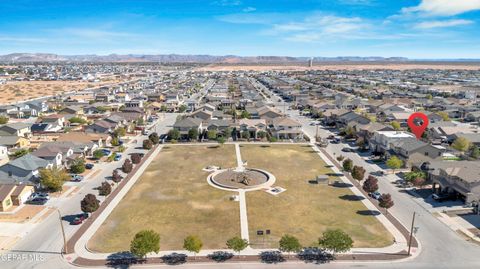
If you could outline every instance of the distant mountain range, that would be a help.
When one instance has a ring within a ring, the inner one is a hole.
[[[310,57],[267,56],[255,56],[249,57],[230,55],[223,56],[201,55],[184,55],[174,54],[142,55],[131,54],[121,55],[117,54],[103,55],[61,55],[45,53],[11,53],[13,54],[0,55],[0,62],[7,63],[53,62],[111,62],[151,62],[174,63],[212,63],[237,64],[284,63],[305,63],[309,61]],[[313,57],[313,62],[396,62],[419,61],[410,59],[403,57],[370,57],[345,56],[341,57]],[[438,60],[422,60],[425,61],[454,61],[469,62],[480,61],[477,59],[440,59]]]

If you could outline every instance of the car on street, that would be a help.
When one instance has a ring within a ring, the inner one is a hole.
[[[32,199],[27,201],[28,204],[39,205],[44,205],[48,200],[49,199],[38,197],[36,197]]]
[[[381,196],[381,194],[377,191],[375,192],[369,193],[369,196],[376,200],[379,200]]]
[[[92,163],[87,163],[86,165],[85,163],[85,168],[88,169],[92,169],[94,166],[94,164]]]
[[[150,133],[150,131],[148,130],[143,130],[142,134],[145,135],[149,135]]]
[[[117,153],[114,158],[115,161],[119,161],[122,157],[122,155]]]
[[[330,136],[326,136],[328,137],[326,138],[330,140],[335,139],[335,135],[329,135]]]
[[[82,181],[84,178],[82,175],[74,174],[69,175],[71,176],[71,181],[78,182]]]
[[[378,176],[384,176],[385,174],[386,173],[382,170],[377,170],[379,171],[370,172],[371,175]]]
[[[355,152],[355,149],[347,147],[343,147],[345,148],[342,148],[342,152]]]
[[[335,144],[339,144],[341,141],[341,139],[336,137],[332,139],[331,143]]]
[[[111,155],[112,152],[110,150],[106,149],[102,149],[102,151],[105,157],[106,155],[107,157]]]
[[[88,214],[84,213],[80,214],[79,214],[72,220],[71,224],[74,225],[78,225],[84,223],[82,222],[88,218]]]

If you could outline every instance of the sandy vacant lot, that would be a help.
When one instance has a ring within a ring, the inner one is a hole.
[[[27,100],[44,96],[56,95],[65,92],[83,90],[86,88],[95,87],[111,83],[112,82],[89,82],[67,81],[9,81],[5,84],[0,84],[0,104],[12,103],[19,101]]]
[[[269,71],[273,70],[296,71],[319,70],[375,70],[379,69],[396,70],[426,69],[449,70],[480,70],[480,63],[474,63],[411,63],[354,63],[348,64],[340,63],[316,63],[312,68],[305,65],[247,65],[249,64],[241,65],[220,65],[214,64],[198,68],[199,71]]]
[[[335,187],[322,184],[311,184],[307,181],[318,175],[324,175],[332,172],[314,150],[309,145],[277,145],[268,147],[252,145],[243,145],[241,149],[242,159],[248,160],[249,166],[265,169],[276,176],[275,186],[284,187],[286,191],[276,196],[261,191],[247,192],[247,201],[250,241],[255,248],[278,247],[278,242],[283,234],[290,234],[296,236],[304,246],[313,246],[325,230],[329,228],[340,228],[353,238],[355,247],[382,247],[392,244],[394,238],[379,221],[369,213],[362,201],[347,188]],[[256,235],[256,230],[271,229],[271,235],[265,238]],[[335,178],[331,177],[332,183]]]
[[[137,232],[144,229],[152,229],[160,234],[160,250],[182,250],[184,238],[189,235],[197,235],[202,239],[205,249],[225,248],[225,241],[232,237],[240,234],[239,211],[238,203],[229,199],[234,193],[219,190],[208,185],[206,178],[209,173],[201,170],[206,166],[213,165],[224,167],[233,167],[236,163],[234,145],[224,145],[220,147],[194,146],[166,146],[153,161],[141,177],[113,211],[88,244],[91,250],[99,252],[111,252],[128,250],[132,239]]]

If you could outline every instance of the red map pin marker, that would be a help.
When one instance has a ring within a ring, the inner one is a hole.
[[[418,112],[411,114],[407,121],[408,125],[417,138],[417,140],[421,138],[429,123],[428,117],[423,113],[419,112]],[[415,119],[419,119],[422,121],[422,125],[418,125],[415,123],[419,121]]]

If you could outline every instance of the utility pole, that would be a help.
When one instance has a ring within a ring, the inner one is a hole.
[[[63,251],[66,255],[67,252],[67,244],[65,232],[62,220],[62,217],[59,209],[57,207],[57,211],[59,216],[59,220],[61,228],[64,244]]]
[[[416,213],[414,212],[413,211],[413,216],[412,220],[410,233],[408,247],[408,251],[407,255],[410,256],[411,246],[412,241],[413,233],[415,218]]]

